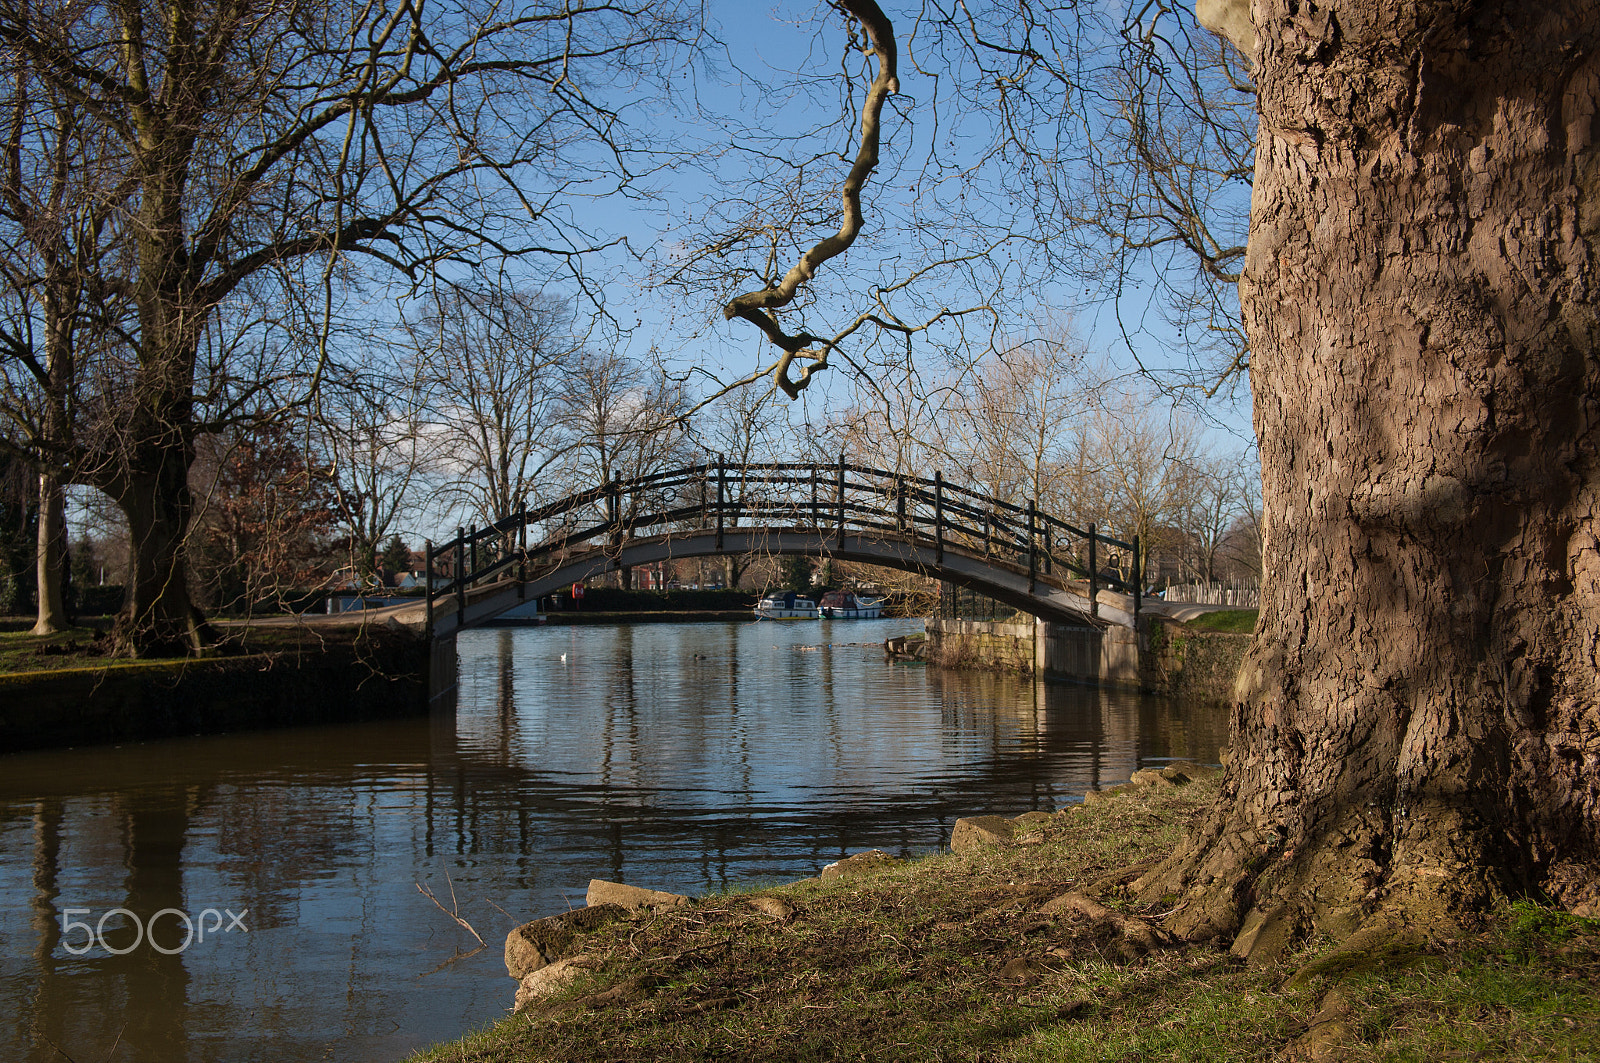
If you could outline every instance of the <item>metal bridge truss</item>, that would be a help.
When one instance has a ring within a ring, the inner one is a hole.
[[[915,572],[964,586],[1042,618],[1069,623],[1134,625],[1141,603],[1138,536],[1129,543],[1039,512],[1034,501],[1018,506],[945,481],[937,471],[931,479],[851,464],[838,463],[776,463],[730,466],[720,461],[611,482],[532,509],[525,507],[485,527],[461,529],[448,543],[426,545],[427,624],[437,638],[484,622],[521,603],[607,571],[678,558],[754,553],[826,556]],[[1131,609],[1100,601],[1102,589],[1131,597]],[[1107,564],[1131,558],[1131,575],[1125,579]],[[433,586],[438,571],[449,572],[449,583]]]

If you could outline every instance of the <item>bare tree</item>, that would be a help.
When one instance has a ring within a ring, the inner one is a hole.
[[[128,607],[118,638],[128,652],[192,649],[208,637],[183,578],[182,547],[194,501],[187,481],[197,433],[221,427],[220,412],[200,401],[207,331],[259,316],[227,308],[289,304],[308,322],[325,319],[358,266],[441,282],[508,257],[551,255],[572,263],[596,242],[564,222],[558,206],[567,195],[602,192],[632,177],[617,111],[602,100],[605,87],[649,74],[686,25],[676,3],[577,5],[536,0],[513,11],[469,0],[438,10],[413,5],[243,6],[228,0],[181,0],[175,5],[46,2],[0,8],[0,39],[16,77],[4,110],[44,84],[106,148],[94,162],[132,246],[126,262],[101,260],[77,279],[81,289],[96,279],[136,308],[118,365],[104,376],[98,402],[117,431],[72,462],[72,476],[110,493],[129,516],[133,554]],[[245,401],[252,382],[221,365],[233,401]],[[612,153],[610,177],[602,177],[578,142]],[[330,353],[319,339],[304,371],[313,381]],[[216,341],[214,351],[237,351],[242,333]]]
[[[961,345],[968,316],[985,320],[977,330],[987,344],[996,320],[983,280],[968,302],[952,307],[944,297],[958,284],[966,300],[971,276],[993,277],[993,247],[934,250],[906,271],[908,230],[936,244],[942,239],[933,226],[869,224],[874,198],[869,180],[880,163],[899,92],[899,46],[889,20],[873,0],[842,0],[828,6],[845,17],[842,38],[832,22],[827,25],[828,41],[842,53],[837,89],[848,121],[795,133],[763,123],[739,130],[729,150],[745,169],[718,158],[720,171],[737,171],[733,191],[698,210],[684,251],[659,278],[662,283],[694,299],[716,297],[725,318],[751,323],[777,352],[730,387],[772,375],[775,385],[794,398],[838,359],[864,380],[886,365],[902,364],[913,339]],[[819,86],[806,82],[792,95],[813,100]],[[855,267],[847,260],[865,249],[864,266]],[[776,87],[763,95],[778,98],[786,94]],[[729,115],[714,120],[737,125]],[[825,320],[842,309],[842,320]]]
[[[729,191],[709,193],[663,281],[692,299],[718,299],[726,316],[754,324],[779,353],[742,379],[775,371],[784,390],[797,393],[821,370],[840,363],[868,379],[896,375],[911,356],[968,368],[999,347],[1015,321],[1109,300],[1133,358],[1144,361],[1152,339],[1190,358],[1159,380],[1201,399],[1239,380],[1247,362],[1234,292],[1244,248],[1254,147],[1254,94],[1245,57],[1196,25],[1192,13],[1159,0],[1120,11],[1109,5],[1006,5],[927,0],[897,34],[877,4],[833,3],[846,25],[842,36],[833,20],[820,24],[819,46],[842,53],[836,73],[739,70],[761,86],[763,101],[839,94],[843,121],[830,125],[805,108],[798,127],[779,124],[777,104],[767,104],[743,127],[734,116],[715,116],[734,132],[716,163]]]
[[[1179,516],[1177,531],[1182,540],[1176,551],[1179,562],[1188,578],[1203,582],[1215,582],[1229,559],[1228,541],[1251,508],[1254,493],[1251,482],[1255,477],[1253,453],[1219,455],[1201,454],[1194,459],[1187,502]],[[1254,570],[1259,573],[1259,558]]]
[[[749,472],[751,465],[788,460],[800,454],[807,436],[806,426],[792,420],[793,405],[780,397],[776,386],[741,388],[729,394],[690,422],[692,438],[706,453],[706,460],[725,461],[726,501],[741,510],[760,501],[763,484]],[[736,589],[746,569],[762,556],[756,553],[737,557],[728,553],[722,559],[725,586]],[[740,518],[733,516],[729,524],[736,526]]]
[[[1249,59],[1234,46],[1199,26],[1189,5],[1157,1],[1128,5],[1129,18],[1113,28],[1120,43],[1116,61],[1102,65],[1083,85],[1089,101],[1076,151],[1041,172],[1027,188],[1036,217],[1060,217],[1060,238],[1050,246],[1050,261],[1114,303],[1128,353],[1162,387],[1188,389],[1207,397],[1240,384],[1248,367],[1248,346],[1239,317],[1237,287],[1244,265],[1251,182],[1255,166],[1256,100]],[[1019,93],[1035,92],[1045,82],[1063,86],[1078,83],[1072,71],[1048,61],[1015,90]],[[1153,343],[1169,350],[1173,334],[1181,338],[1186,359],[1181,365],[1152,365],[1144,353]],[[1023,148],[1036,133],[1021,127],[1017,147]],[[1014,35],[994,39],[996,53]]]
[[[1112,533],[1129,542],[1137,535],[1140,547],[1140,571],[1146,571],[1152,551],[1175,551],[1184,518],[1202,484],[1197,467],[1203,460],[1197,422],[1145,391],[1129,390],[1103,400],[1093,418],[1093,445],[1098,456],[1099,484]]]
[[[197,599],[214,608],[238,612],[265,605],[277,610],[296,593],[328,575],[331,533],[335,525],[334,490],[325,470],[312,466],[292,425],[269,421],[224,435],[204,435],[198,440],[198,458],[190,470],[198,505],[187,547]]]
[[[1223,539],[1219,552],[1229,574],[1259,580],[1262,575],[1262,563],[1263,545],[1261,534],[1261,513],[1259,500],[1249,504],[1233,521]]]
[[[116,216],[115,191],[106,188],[101,162],[108,148],[103,130],[82,118],[68,94],[21,63],[3,63],[11,89],[6,104],[6,150],[0,165],[0,413],[11,429],[0,434],[0,447],[30,464],[37,473],[36,634],[47,634],[67,626],[62,587],[67,562],[64,482],[72,477],[80,429],[82,379],[90,371],[85,367],[123,324],[127,304],[101,274],[102,267],[126,250],[125,233]]]
[[[428,433],[442,482],[439,495],[446,506],[464,508],[485,524],[513,512],[546,489],[544,474],[570,447],[561,423],[563,380],[583,358],[580,342],[571,332],[572,316],[564,302],[538,293],[496,286],[482,291],[456,291],[436,300],[422,321],[408,330],[416,372],[426,395]]]
[[[560,423],[565,430],[568,448],[562,465],[568,484],[587,487],[650,474],[692,461],[695,455],[683,427],[691,404],[681,384],[666,375],[649,371],[646,366],[618,352],[599,353],[591,350],[568,362],[564,373]],[[626,497],[625,510],[614,515],[625,523],[642,512],[645,505],[665,503],[645,491],[631,491]],[[629,586],[632,574],[626,569],[621,570],[622,586]]]
[[[687,398],[680,386],[619,352],[589,351],[568,363],[561,396],[562,423],[570,437],[570,452],[564,465],[569,483],[589,485],[641,475],[667,467],[673,460],[688,454],[681,419],[687,408]]]
[[[850,405],[828,415],[851,460],[903,474],[927,475],[928,470],[943,467],[947,427],[941,420],[956,402],[953,384],[938,377],[930,387],[920,367],[910,362],[901,362],[877,373],[851,378]]]
[[[1063,500],[1063,476],[1072,465],[1073,423],[1089,416],[1098,388],[1086,372],[1081,348],[1066,330],[1058,329],[1054,333],[1008,346],[977,362],[951,385],[952,400],[944,408],[943,448],[967,480],[995,498],[1020,505],[1031,499],[1051,510]]]
[[[325,380],[311,423],[317,463],[328,473],[335,515],[344,533],[351,567],[363,578],[373,576],[381,544],[396,531],[403,516],[416,507],[415,491],[428,469],[434,442],[428,438],[425,421],[428,393],[413,371],[379,365],[367,370],[348,369]]]

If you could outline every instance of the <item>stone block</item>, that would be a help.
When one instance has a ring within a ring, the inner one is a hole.
[[[626,914],[626,909],[613,903],[574,910],[523,924],[508,933],[505,948],[505,962],[509,976],[520,981],[523,977],[575,952],[575,946],[580,936]]]
[[[986,846],[1009,845],[1014,841],[1015,825],[1011,820],[1001,816],[979,816],[958,819],[953,828],[950,848],[957,853],[969,852]]]
[[[1083,804],[1090,805],[1113,798],[1136,788],[1132,783],[1125,783],[1094,791],[1090,791],[1085,794]]]
[[[875,849],[854,855],[828,865],[822,869],[819,877],[824,881],[857,876],[880,870],[884,867],[899,862],[897,858],[880,850]]]
[[[1162,774],[1167,777],[1179,782],[1195,781],[1212,778],[1220,774],[1222,769],[1216,766],[1204,765],[1192,761],[1183,760],[1170,762],[1162,770]]]
[[[592,907],[605,904],[616,904],[630,911],[642,908],[660,909],[687,905],[690,900],[687,896],[593,878],[589,883],[585,902]]]
[[[590,957],[579,956],[555,961],[521,977],[514,1001],[514,1011],[520,1011],[530,1003],[553,994],[591,968]]]
[[[773,918],[780,920],[786,920],[792,917],[794,913],[792,906],[778,898],[767,896],[748,897],[747,903],[757,910]]]

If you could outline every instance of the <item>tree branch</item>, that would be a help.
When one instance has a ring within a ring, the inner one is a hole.
[[[827,367],[827,349],[809,352],[805,349],[819,341],[808,334],[786,335],[773,311],[791,303],[801,286],[812,279],[822,264],[849,249],[863,226],[860,193],[879,160],[881,110],[889,97],[900,90],[896,70],[897,54],[892,25],[873,0],[837,0],[835,6],[857,20],[865,31],[868,46],[864,51],[877,59],[878,70],[863,102],[858,153],[840,191],[843,209],[839,231],[818,242],[800,258],[777,284],[736,296],[723,309],[725,319],[740,317],[756,325],[784,353],[772,371],[779,387],[793,399],[808,385],[813,374]],[[796,357],[808,357],[811,363],[802,370],[798,380],[790,380],[789,370]]]

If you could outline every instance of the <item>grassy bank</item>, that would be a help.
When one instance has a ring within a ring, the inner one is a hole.
[[[1258,609],[1228,609],[1207,613],[1186,622],[1185,626],[1193,629],[1226,633],[1249,634],[1253,633],[1259,614]]]
[[[160,669],[182,662],[169,659],[136,660],[110,657],[109,633],[114,617],[91,618],[68,630],[45,636],[32,635],[19,621],[11,630],[0,630],[0,677],[86,668],[91,669],[141,667]],[[265,653],[295,652],[314,653],[331,646],[350,647],[366,637],[357,625],[342,627],[263,626],[253,627],[226,623],[218,625],[218,641],[208,654],[213,657],[229,657]]]
[[[581,1060],[1171,1060],[1378,1059],[1589,1060],[1600,1056],[1600,926],[1529,907],[1510,912],[1479,937],[1395,967],[1289,987],[1286,980],[1314,951],[1303,950],[1282,967],[1252,968],[1213,947],[1164,948],[1135,957],[1107,922],[1039,911],[1052,897],[1103,882],[1111,870],[1170,851],[1182,829],[1215,795],[1209,783],[1174,790],[1143,790],[1056,814],[1019,835],[1021,844],[892,865],[863,877],[710,897],[686,908],[632,916],[593,932],[581,946],[597,970],[489,1029],[414,1057],[415,1063]],[[751,905],[755,897],[777,898],[776,916]],[[1125,906],[1114,886],[1100,896],[1115,909]],[[508,1005],[516,983],[504,981]]]
[[[13,650],[7,669],[0,672],[0,754],[284,726],[398,718],[426,712],[428,646],[411,635],[384,629],[285,627],[230,631],[230,639],[203,658],[132,660],[95,655],[97,647],[70,649],[74,633],[64,633],[63,653],[30,651],[20,637],[0,637],[0,644]]]

